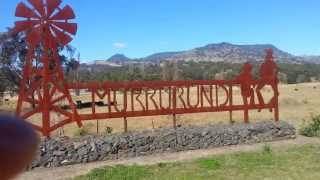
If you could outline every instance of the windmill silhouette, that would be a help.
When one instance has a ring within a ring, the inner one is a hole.
[[[16,114],[21,117],[27,119],[40,114],[42,115],[42,122],[32,122],[32,125],[41,132],[45,136],[49,136],[51,131],[74,121],[81,127],[81,122],[77,110],[69,92],[67,82],[64,81],[64,76],[58,51],[72,41],[72,37],[77,33],[77,24],[69,21],[75,19],[75,15],[71,7],[68,5],[60,9],[61,0],[28,0],[28,5],[22,2],[17,5],[15,16],[23,19],[15,22],[14,33],[25,33],[28,48],[28,52],[24,66],[23,74],[23,78],[20,85],[19,99],[17,105]],[[58,122],[53,122],[52,117],[52,113],[57,113],[62,119]],[[60,107],[61,101],[69,105],[71,110],[66,110]],[[33,105],[33,108],[26,108],[25,104]]]

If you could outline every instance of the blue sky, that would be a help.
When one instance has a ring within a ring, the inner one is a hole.
[[[295,55],[320,55],[320,0],[314,0],[65,0],[63,4],[70,4],[75,10],[77,17],[76,21],[79,25],[79,30],[74,40],[71,44],[77,48],[83,61],[101,59],[105,59],[116,53],[123,53],[130,57],[143,57],[156,52],[185,50],[205,45],[210,43],[227,42],[241,44],[257,44],[264,43],[273,44],[282,49]],[[13,26],[15,20],[14,13],[17,3],[25,0],[1,0],[0,13],[0,31],[5,31],[6,27]]]

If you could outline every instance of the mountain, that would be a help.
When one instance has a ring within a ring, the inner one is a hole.
[[[109,62],[117,64],[123,64],[129,61],[131,61],[131,59],[122,54],[116,54],[112,56],[108,59],[107,58],[107,62]]]
[[[295,56],[283,51],[272,45],[265,44],[259,45],[236,45],[228,43],[221,43],[217,44],[210,44],[203,47],[196,48],[191,50],[178,52],[160,53],[149,56],[143,59],[149,61],[154,61],[167,60],[172,61],[176,60],[193,61],[204,61],[219,62],[221,61],[234,63],[238,62],[255,61],[262,61],[265,56],[265,49],[270,48],[274,50],[274,54],[277,59],[282,62],[290,62],[296,60]]]
[[[265,54],[265,50],[270,48],[274,50],[274,55],[278,62],[287,63],[320,63],[320,56],[304,56],[298,57],[286,52],[279,49],[275,46],[271,44],[240,45],[233,44],[224,42],[224,43],[211,44],[201,47],[195,48],[190,50],[174,52],[166,52],[156,53],[143,58],[137,59],[131,59],[122,54],[117,54],[111,57],[104,62],[121,65],[136,63],[158,63],[162,61],[201,61],[220,62],[241,63],[249,61],[263,61]]]
[[[299,58],[301,62],[315,64],[320,64],[320,56],[300,56]]]
[[[144,58],[143,59],[143,60],[148,61],[160,61],[164,60],[169,59],[178,55],[184,52],[184,51],[180,52],[170,52],[156,53],[151,55]]]

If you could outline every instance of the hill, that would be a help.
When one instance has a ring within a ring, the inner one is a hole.
[[[236,45],[228,43],[220,43],[218,44],[211,44],[201,47],[190,50],[178,52],[158,53],[144,58],[145,61],[157,61],[161,60],[178,61],[182,60],[187,61],[200,61],[219,62],[223,62],[240,63],[248,61],[263,61],[265,54],[265,49],[270,48],[274,50],[275,57],[282,62],[296,62],[296,57],[290,54],[279,49],[273,45],[264,44],[252,45]]]
[[[238,45],[224,42],[224,43],[211,44],[201,47],[196,48],[189,50],[173,52],[163,52],[157,53],[141,58],[135,59],[129,58],[122,54],[116,54],[111,57],[103,62],[99,61],[99,64],[106,64],[113,63],[110,65],[123,65],[137,63],[159,63],[163,61],[180,61],[209,62],[215,62],[238,63],[243,63],[248,61],[253,62],[258,62],[263,60],[265,56],[265,50],[270,48],[274,50],[274,55],[279,63],[300,64],[306,63],[319,64],[320,62],[320,56],[296,56],[282,50],[271,44]]]

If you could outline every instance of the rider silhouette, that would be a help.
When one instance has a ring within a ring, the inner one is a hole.
[[[257,87],[256,91],[260,106],[261,105],[265,105],[265,103],[263,97],[261,93],[261,90],[264,86],[269,85],[272,87],[274,94],[274,96],[269,103],[273,103],[275,99],[276,96],[279,96],[278,87],[277,88],[278,80],[278,69],[276,63],[274,62],[273,51],[272,49],[267,49],[266,52],[266,56],[265,60],[262,64],[260,68],[260,80],[257,86]]]
[[[251,74],[252,69],[252,65],[248,62],[244,64],[241,74],[237,77],[237,81],[239,81],[241,85],[241,94],[243,98],[244,104],[246,105],[248,104],[248,100],[246,99],[250,98],[250,104],[254,104],[254,92],[252,87],[253,83],[252,84],[253,79],[252,72]]]

